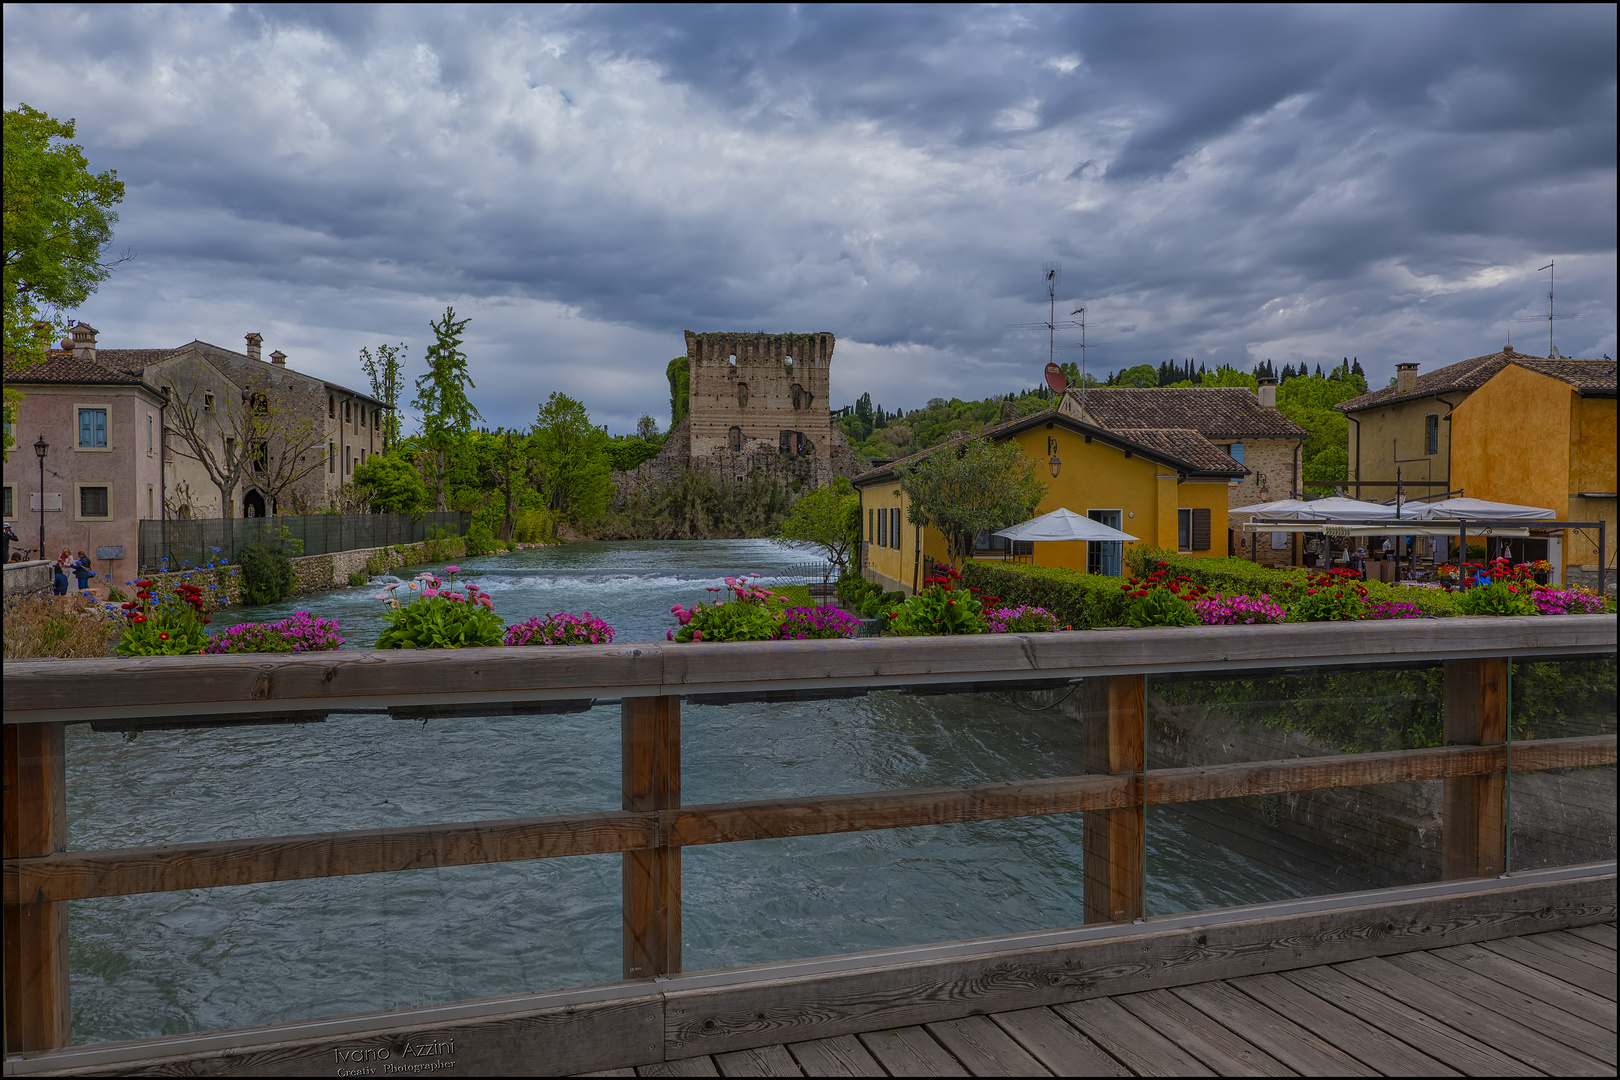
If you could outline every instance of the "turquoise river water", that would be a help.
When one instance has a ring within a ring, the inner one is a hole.
[[[80,901],[71,907],[74,1037],[81,1043],[256,1024],[607,981],[620,977],[620,857],[587,857]],[[333,715],[325,724],[144,732],[136,738],[72,727],[68,746],[70,847],[96,848],[618,809],[619,708],[612,704],[575,715],[397,722],[380,715]],[[1081,923],[1081,818],[1071,815],[686,849],[683,869],[685,970],[691,971]],[[1079,734],[1073,722],[973,695],[916,696],[885,690],[860,699],[774,706],[690,706],[683,711],[683,796],[691,803],[1008,780],[1079,773]],[[509,622],[543,612],[590,610],[619,629],[618,641],[663,640],[672,603],[698,601],[727,574],[756,571],[768,578],[806,557],[762,541],[575,544],[462,561]],[[1256,859],[1233,853],[1171,817],[1150,817],[1148,883],[1150,911],[1192,910],[1338,890],[1356,885],[1279,852]],[[349,647],[367,647],[381,628],[376,583],[227,615],[261,620],[302,609],[338,618]]]

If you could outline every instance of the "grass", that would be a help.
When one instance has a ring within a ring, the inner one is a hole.
[[[3,655],[5,659],[81,658],[99,658],[111,655],[113,646],[122,633],[122,623],[109,618],[77,597],[21,600],[5,614],[3,622]]]

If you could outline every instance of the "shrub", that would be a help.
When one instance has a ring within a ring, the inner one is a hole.
[[[859,621],[838,608],[829,606],[794,606],[783,610],[778,627],[778,637],[783,640],[829,639],[853,637],[859,628]]]
[[[1289,608],[1290,621],[1349,621],[1359,619],[1365,614],[1368,591],[1355,572],[1348,570],[1331,570],[1326,573],[1314,576],[1301,593],[1297,594]]]
[[[1051,612],[1059,624],[1074,629],[1121,625],[1126,601],[1120,590],[1118,579],[1061,568],[969,560],[964,567],[964,582],[979,589],[986,603],[1002,606],[1037,606]]]
[[[1267,595],[1263,594],[1257,598],[1241,595],[1227,597],[1215,594],[1198,600],[1194,604],[1195,611],[1204,625],[1227,625],[1280,623],[1286,620],[1286,611]]]
[[[106,657],[125,622],[117,606],[106,607],[75,600],[72,607],[64,607],[61,600],[37,598],[17,601],[4,616],[3,633],[3,655],[6,659],[78,658]]]
[[[555,525],[553,516],[548,510],[531,508],[518,510],[514,519],[513,538],[516,543],[537,543],[550,541],[554,538]]]
[[[493,535],[487,523],[482,520],[474,520],[465,538],[465,555],[473,557],[487,555],[492,553],[500,548],[500,543]]]
[[[120,606],[129,623],[116,648],[118,654],[124,656],[174,655],[203,652],[210,640],[204,626],[210,622],[200,588],[185,581],[175,586],[168,597],[155,596],[151,580],[140,580],[133,583],[137,590],[135,599]]]
[[[918,636],[980,634],[989,631],[982,613],[982,602],[975,594],[978,590],[974,587],[959,589],[954,587],[962,576],[953,569],[948,569],[941,575],[924,580],[924,589],[906,600],[897,610],[889,614],[885,633],[894,636]]]
[[[882,594],[882,587],[866,580],[854,571],[845,571],[838,580],[836,588],[836,597],[849,611],[860,611],[865,603],[873,596]]]
[[[296,589],[296,579],[288,554],[280,547],[250,541],[243,547],[240,559],[243,581],[242,604],[252,606],[275,603],[292,596]]]
[[[1479,586],[1462,593],[1458,600],[1458,610],[1464,615],[1497,616],[1538,615],[1538,609],[1531,599],[1532,589],[1522,582],[1499,580],[1483,586]]]
[[[1021,606],[1014,608],[1000,608],[984,612],[989,633],[1033,633],[1056,632],[1059,623],[1053,614],[1040,607]]]
[[[345,640],[337,635],[337,621],[313,616],[306,612],[299,612],[290,618],[266,623],[242,623],[214,634],[203,651],[210,654],[311,652],[338,650]]]
[[[377,641],[376,648],[457,648],[501,645],[506,626],[494,612],[492,599],[469,581],[458,594],[454,588],[454,576],[460,567],[445,567],[452,584],[448,587],[435,575],[425,572],[405,586],[408,593],[420,592],[420,598],[401,603],[395,596],[401,584],[391,586],[377,597],[390,605],[384,617],[387,625]]]
[[[862,604],[859,612],[863,618],[876,618],[897,610],[908,599],[905,593],[899,590],[886,592],[878,591],[870,594]]]
[[[697,605],[689,611],[676,606],[671,609],[682,622],[681,628],[668,632],[668,639],[679,643],[696,642],[761,641],[776,638],[778,631],[777,616],[766,605],[744,600],[733,600]]]
[[[614,636],[613,628],[587,611],[577,615],[569,613],[549,614],[543,618],[532,617],[521,623],[515,623],[506,628],[504,643],[508,646],[562,646],[612,643]]]
[[[348,574],[348,582],[349,586],[354,587],[364,586],[370,580],[366,573],[356,571]]]
[[[1189,602],[1180,596],[1165,589],[1152,589],[1136,599],[1128,608],[1125,615],[1126,624],[1133,627],[1172,626],[1197,625],[1200,620]]]

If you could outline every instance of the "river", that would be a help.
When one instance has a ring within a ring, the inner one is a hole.
[[[617,980],[620,965],[619,856],[584,857],[79,901],[70,907],[74,1041],[91,1042],[248,1025]],[[619,708],[605,705],[577,715],[400,722],[373,715],[335,715],[322,725],[144,732],[136,738],[74,726],[68,734],[70,848],[95,848],[619,809]],[[1079,924],[1083,920],[1079,814],[692,848],[682,855],[686,971]],[[1079,736],[1073,721],[974,695],[914,696],[888,690],[852,700],[781,705],[687,706],[683,711],[683,799],[690,803],[931,786],[1079,773]],[[760,572],[766,580],[808,557],[759,540],[574,544],[461,561],[508,622],[547,612],[589,610],[617,628],[619,642],[664,640],[671,604],[699,601],[728,574]],[[1150,813],[1146,891],[1151,914],[1346,890],[1362,883],[1280,849],[1246,857],[1210,840],[1190,818]],[[223,615],[217,622],[273,618],[301,609],[339,619],[348,647],[369,646],[382,626],[376,584]]]

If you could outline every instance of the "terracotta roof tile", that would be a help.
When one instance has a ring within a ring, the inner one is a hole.
[[[1240,477],[1249,471],[1197,431],[1188,429],[1132,429],[1120,431],[1099,427],[1079,421],[1057,409],[1052,409],[1011,420],[976,432],[972,437],[988,437],[994,440],[1043,423],[1056,422],[1110,442],[1116,442],[1185,472]],[[864,472],[851,479],[857,485],[893,474],[896,469],[921,461],[940,449],[971,436],[960,436],[949,441]]]
[[[172,354],[173,350],[98,350],[96,359],[80,359],[67,350],[51,350],[43,363],[20,368],[8,362],[5,369],[7,382],[46,384],[76,384],[140,385],[145,365]]]
[[[1615,362],[1611,360],[1551,359],[1526,355],[1506,349],[1500,352],[1469,359],[1419,375],[1413,391],[1401,392],[1397,386],[1389,386],[1339,404],[1335,408],[1344,412],[1352,412],[1445,393],[1477,390],[1510,363],[1563,380],[1584,393],[1613,394],[1616,388]]]
[[[1309,433],[1275,409],[1262,409],[1255,395],[1244,387],[1198,388],[1107,388],[1086,389],[1084,413],[1102,426],[1113,430],[1142,429],[1192,429],[1209,438],[1305,438]],[[1070,402],[1079,405],[1079,391],[1068,391]]]

